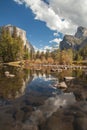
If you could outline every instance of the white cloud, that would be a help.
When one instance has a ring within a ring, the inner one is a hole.
[[[46,52],[48,50],[51,52],[59,48],[59,44],[57,44],[53,46],[44,46],[44,47],[39,50],[42,51]]]
[[[57,31],[61,31],[63,33],[68,32],[72,32],[73,30],[74,27],[75,29],[75,25],[72,24],[72,21],[65,19],[64,21],[60,20],[63,18],[57,13],[56,12],[53,7],[54,7],[51,1],[51,4],[47,5],[44,1],[40,0],[13,0],[19,3],[23,3],[32,10],[32,11],[35,15],[35,19],[38,20],[44,21],[45,22],[47,27],[48,27],[52,30]],[[57,7],[58,9],[58,4]],[[49,1],[50,3],[50,0]],[[54,1],[55,3],[55,0]]]
[[[47,50],[52,51],[52,47],[48,46],[45,46],[41,48],[39,48],[35,46],[34,47],[35,51],[38,52],[36,51],[43,52],[41,51],[46,52]]]
[[[54,32],[53,35],[57,37],[59,36],[58,32]]]
[[[51,50],[53,48],[49,46],[45,46],[44,49],[45,50]]]
[[[48,42],[51,43],[57,43],[52,46],[52,50],[55,50],[59,48],[59,43],[63,40],[60,38],[56,38]]]
[[[40,52],[42,52],[43,50],[44,54],[47,50],[52,51],[52,47],[50,46],[45,46],[39,49]]]
[[[70,23],[69,26],[70,24],[69,29],[71,33],[72,25],[78,26],[82,26],[80,25],[87,27],[87,17],[86,19],[87,13],[87,0],[64,0],[66,1],[60,0],[49,0],[49,3],[51,7],[54,11],[54,12],[60,16],[61,18],[65,19]],[[67,31],[66,28],[65,30]]]
[[[59,44],[61,40],[62,42],[62,39],[60,38],[56,38],[48,42],[51,43],[58,43]]]
[[[35,46],[34,45],[35,52],[39,51],[40,52],[44,52],[44,53],[48,50],[51,52],[59,48],[59,44],[57,44],[53,46],[48,46],[50,45],[46,46],[42,47],[43,48],[38,48]]]
[[[86,19],[87,13],[87,0],[64,0],[66,1],[62,0],[48,0],[49,4],[46,4],[44,1],[40,0],[13,0],[16,2],[19,4],[20,4],[24,3],[26,6],[30,8],[35,15],[35,19],[38,20],[44,21],[45,22],[47,27],[48,27],[52,30],[59,32],[70,34],[74,33],[76,28],[76,27],[81,25],[83,26],[87,26],[87,17]],[[55,33],[54,35],[56,35]]]

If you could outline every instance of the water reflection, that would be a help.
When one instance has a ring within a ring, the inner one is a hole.
[[[26,120],[25,122],[29,125],[30,123],[31,126],[35,125],[39,125],[39,122],[44,119],[46,120],[46,118],[50,118],[48,117],[52,116],[52,114],[58,110],[58,108],[62,107],[66,107],[67,105],[71,105],[75,103],[76,102],[75,97],[73,93],[64,93],[66,94],[63,93],[59,95],[57,95],[53,97],[48,98],[43,105],[39,107],[33,112],[32,112],[31,116],[27,119]]]
[[[83,110],[82,110],[84,102],[81,104],[81,108],[80,110],[77,101],[83,101],[87,101],[87,75],[84,70],[74,70],[76,71],[69,70],[65,70],[60,73],[56,72],[57,73],[53,73],[43,70],[45,71],[26,70],[21,68],[4,66],[6,67],[4,67],[0,68],[0,118],[1,124],[0,126],[1,130],[5,130],[4,129],[8,130],[13,129],[17,130],[17,129],[21,130],[25,129],[34,130],[39,130],[38,126],[41,127],[41,130],[47,130],[52,128],[54,130],[61,129],[72,130],[69,126],[71,125],[72,127],[73,119],[76,117],[76,119],[80,117],[83,118],[86,113],[83,108]],[[59,89],[53,87],[54,83],[56,82],[60,82],[62,81],[66,82],[67,86],[68,86],[66,92]],[[72,76],[77,77],[73,80],[71,81],[64,81],[64,77],[66,77],[67,76]],[[5,74],[6,71],[9,71],[10,73],[15,75],[15,77],[11,78],[10,77],[6,77]],[[17,99],[11,102],[7,99],[15,99],[16,97]],[[85,109],[86,111],[87,105],[87,104],[86,104]],[[68,106],[71,105],[70,109]],[[5,105],[9,105],[8,106],[5,107]],[[65,113],[69,111],[71,112],[67,113]],[[11,103],[10,105],[7,104]],[[76,113],[77,114],[77,118],[76,115]],[[77,109],[76,107],[77,104]],[[72,111],[72,116],[71,114]],[[85,118],[81,119],[82,120]]]
[[[23,95],[25,91],[26,84],[30,82],[31,81],[33,77],[29,75],[30,73],[30,71],[28,70],[22,70],[21,68],[13,67],[5,66],[1,68],[0,69],[0,97],[6,99],[12,99],[17,98]],[[15,75],[15,77],[11,78],[10,77],[6,77],[5,74],[6,70],[7,71]]]
[[[31,95],[30,94],[34,96],[35,97],[39,96],[42,97],[42,96],[47,97],[52,96],[52,95],[61,93],[61,90],[57,89],[54,87],[53,86],[55,83],[56,81],[58,84],[58,79],[57,78],[52,76],[53,75],[47,74],[49,75],[38,73],[38,75],[35,73],[33,73],[33,79],[31,83],[27,85],[26,92],[27,95]]]
[[[19,97],[25,94],[25,95],[28,94],[32,95],[33,94],[37,96],[42,95],[47,96],[47,97],[52,95],[53,93],[51,92],[60,92],[58,91],[53,88],[52,87],[53,83],[59,81],[57,80],[59,79],[55,78],[48,73],[43,73],[36,71],[18,68],[19,67],[3,66],[4,67],[0,68],[0,96],[3,99],[14,99]],[[7,77],[5,74],[6,70],[7,71],[12,74],[16,76],[14,77]]]
[[[64,77],[67,76],[72,76],[76,77],[76,80],[72,81],[67,83],[68,86],[74,86],[82,84],[80,85],[86,86],[87,82],[87,76],[86,71],[82,70],[65,70],[60,73],[56,72],[57,73],[52,73],[46,70],[42,71],[39,71],[24,69],[16,67],[15,67],[4,66],[0,68],[0,97],[6,99],[13,99],[23,96],[21,95],[26,95],[31,96],[32,94],[35,98],[38,97],[48,97],[56,94],[60,94],[62,91],[53,87],[53,85],[56,81],[57,83],[63,81],[64,81]],[[15,75],[15,77],[11,78],[10,77],[6,77],[5,74],[6,71],[9,71],[10,73]]]

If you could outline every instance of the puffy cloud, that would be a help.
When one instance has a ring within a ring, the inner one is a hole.
[[[54,6],[52,2],[49,0],[49,5],[44,2],[45,1],[39,0],[14,0],[14,1],[19,3],[23,3],[27,6],[25,7],[29,7],[35,15],[35,19],[38,20],[44,21],[45,22],[47,27],[48,27],[52,30],[57,31],[59,31],[63,33],[68,32],[72,33],[72,32],[75,27],[76,26],[72,24],[72,21],[66,19],[62,20],[63,19],[58,13],[57,14],[55,9],[54,11]],[[56,1],[54,0],[54,4]],[[58,4],[57,7],[58,9]]]
[[[63,40],[60,38],[56,38],[48,42],[51,43],[61,43],[59,42]]]
[[[23,4],[23,3],[32,10],[32,11],[35,15],[35,19],[38,20],[44,21],[45,22],[47,27],[48,27],[52,30],[59,32],[70,34],[74,33],[76,28],[76,27],[81,25],[83,26],[87,26],[87,17],[86,19],[87,13],[87,0],[64,0],[66,1],[62,0],[13,0],[19,4]],[[50,4],[47,4],[48,3]]]
[[[46,46],[42,49],[47,50],[51,50],[53,48],[49,46]]]
[[[52,51],[53,51],[53,47],[48,45],[47,47],[47,45],[41,48],[37,48],[35,45],[34,48],[36,52],[38,52],[36,51],[43,52],[41,51],[46,52],[47,50]],[[58,50],[58,47],[57,48]]]
[[[57,37],[58,36],[59,36],[58,32],[54,32],[53,35]]]
[[[66,1],[58,0],[49,0],[50,5],[56,14],[57,14],[64,19],[68,19],[66,20],[70,21],[75,25],[81,25],[82,23],[83,26],[87,26],[87,17],[86,19],[87,11],[87,0],[82,1],[84,0],[76,0],[78,1],[74,0],[64,0]]]
[[[56,38],[48,42],[51,43],[57,43],[53,45],[52,50],[55,50],[59,48],[59,44],[61,40],[62,42],[62,39],[60,38]]]
[[[44,47],[39,50],[42,51],[46,52],[48,50],[51,52],[59,48],[59,44],[55,44],[57,45],[49,46],[44,46]]]
[[[60,0],[49,0],[49,3],[51,7],[54,11],[55,13],[59,15],[59,17],[61,17],[63,19],[67,20],[69,23],[69,30],[67,30],[65,28],[66,34],[67,32],[68,31],[71,33],[72,30],[74,29],[75,32],[75,28],[78,26],[82,26],[87,27],[87,17],[86,19],[87,13],[87,0],[65,0],[66,1]],[[74,28],[72,29],[72,28],[74,24]]]

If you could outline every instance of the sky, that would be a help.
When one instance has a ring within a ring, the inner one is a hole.
[[[71,35],[75,34],[77,27],[80,26],[87,27],[87,0],[0,0],[0,26],[6,25],[9,24],[16,26],[26,31],[28,41],[36,48],[34,49],[45,50],[54,48],[58,48],[60,42],[65,34],[69,34]]]

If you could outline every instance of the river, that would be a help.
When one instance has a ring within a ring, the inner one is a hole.
[[[52,130],[82,130],[86,130],[87,128],[86,123],[87,103],[87,75],[86,70],[64,70],[61,72],[52,72],[48,70],[50,69],[37,70],[29,69],[25,69],[18,67],[6,66],[4,66],[0,68],[0,130]],[[68,88],[66,90],[62,90],[58,88],[54,87],[54,85],[59,83],[61,82],[65,82]],[[75,77],[75,79],[67,81],[63,78],[67,76],[71,76]],[[9,77],[5,75],[5,72],[9,72],[12,75],[14,75],[14,77]]]

